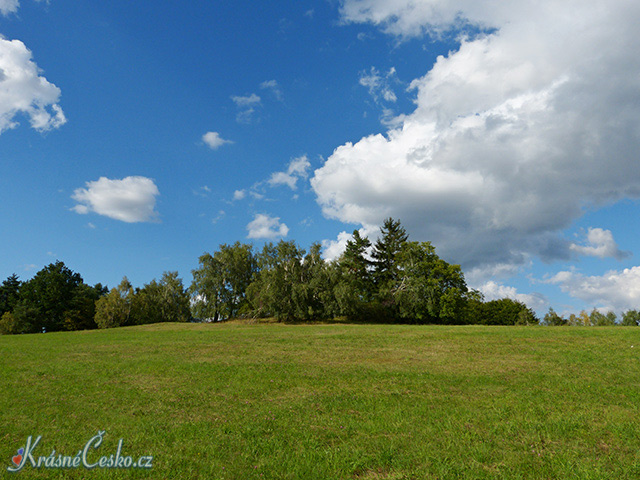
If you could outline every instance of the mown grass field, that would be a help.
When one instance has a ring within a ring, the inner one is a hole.
[[[0,454],[3,475],[27,478],[282,479],[543,479],[640,479],[640,328],[494,327],[437,327],[433,326],[233,324],[166,324],[108,330],[0,337]],[[99,429],[106,431],[102,445],[89,453],[92,459],[115,453],[119,438],[123,439],[122,455],[154,457],[152,470],[25,469],[10,475],[6,469],[28,436],[43,435],[35,454],[75,455]]]

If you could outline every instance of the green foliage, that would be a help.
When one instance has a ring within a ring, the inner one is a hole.
[[[258,316],[273,316],[280,320],[291,320],[296,319],[296,303],[293,294],[293,285],[301,281],[304,250],[299,249],[295,242],[281,240],[276,246],[269,242],[264,246],[258,257],[259,272],[256,279],[250,286],[248,291],[249,299],[255,311]]]
[[[96,303],[95,322],[99,328],[109,328],[123,326],[132,324],[131,315],[134,296],[133,287],[126,277],[124,277],[118,287],[114,288],[106,295],[100,298]]]
[[[251,315],[258,317],[272,316],[284,321],[311,321],[338,317],[369,322],[433,323],[446,324],[538,324],[538,318],[524,304],[507,299],[484,302],[480,293],[468,289],[460,266],[447,263],[437,255],[432,243],[410,241],[399,220],[386,218],[374,245],[356,229],[339,259],[327,263],[322,257],[320,244],[312,244],[308,253],[293,241],[268,242],[257,256],[252,246],[238,242],[232,245],[222,244],[213,254],[205,253],[199,257],[199,267],[193,271],[193,281],[187,291],[176,272],[165,272],[159,281],[153,280],[141,288],[134,288],[125,277],[118,287],[109,291],[99,283],[93,287],[84,284],[80,275],[71,271],[60,262],[47,266],[23,285],[16,275],[9,277],[0,288],[0,313],[10,312],[0,327],[5,332],[30,332],[102,328],[163,322],[185,322],[193,318],[223,320]],[[590,323],[606,325],[615,323],[615,315],[611,314],[592,320],[585,314]],[[567,324],[554,313],[545,317],[548,324]],[[571,316],[571,324],[578,324],[578,317]]]
[[[305,250],[301,249],[292,241],[282,240],[275,245],[267,243],[258,257],[259,271],[254,282],[248,287],[248,296],[256,316],[273,316],[280,320],[306,320],[326,318],[333,310],[332,283],[335,276],[322,259],[320,253],[321,248],[319,244],[313,244],[308,255]]]
[[[167,322],[185,322],[191,320],[190,302],[190,298],[189,294],[185,289],[181,280],[178,276],[178,271],[172,272],[164,272],[159,283],[155,279],[146,285],[139,291],[135,293],[133,301],[134,321],[135,324]]]
[[[321,257],[321,245],[315,242],[311,247],[309,253],[305,255],[301,266],[300,277],[300,281],[294,283],[292,287],[292,293],[295,305],[295,317],[298,319],[308,320],[315,319],[323,319],[331,316],[331,307],[334,301],[331,294],[333,277],[329,271],[327,265]]]
[[[517,319],[515,324],[520,326],[531,325],[539,325],[539,319],[533,310],[529,308],[522,304],[523,307],[518,314]]]
[[[385,307],[391,316],[397,316],[398,310],[395,304],[394,293],[401,275],[398,263],[398,256],[408,239],[408,235],[398,220],[387,218],[384,222],[380,230],[381,235],[375,244],[371,255],[373,259],[373,277],[375,284],[377,298]]]
[[[523,303],[509,298],[502,298],[504,299],[495,300],[484,303],[480,306],[480,314],[478,323],[486,325],[534,325],[538,324],[538,320],[534,312]]]
[[[21,325],[14,316],[12,312],[7,311],[2,314],[0,318],[0,334],[4,335],[24,333],[21,330]]]
[[[460,318],[460,324],[480,324],[482,316],[482,308],[484,300],[482,293],[476,290],[469,290],[466,296],[466,300],[462,314]]]
[[[460,266],[449,264],[437,256],[434,247],[428,242],[404,242],[396,256],[397,273],[398,277],[395,281],[390,282],[393,301],[397,309],[400,318],[421,323],[460,323],[466,297],[468,290]]]
[[[591,325],[596,326],[611,326],[615,325],[617,318],[614,312],[609,312],[605,314],[601,312],[594,308],[590,314],[590,321]]]
[[[182,281],[178,276],[178,272],[164,272],[159,283],[155,279],[141,289],[134,289],[126,276],[118,286],[96,302],[95,322],[101,328],[110,328],[122,326],[164,322],[185,322],[191,320],[190,303],[190,297],[183,285]]]
[[[545,315],[543,319],[543,324],[550,326],[561,326],[568,325],[568,320],[563,318],[555,312],[553,308],[549,308],[549,311]]]
[[[67,330],[94,328],[95,302],[103,292],[102,286],[91,287],[85,284],[80,274],[75,273],[66,267],[63,262],[58,261],[47,266],[41,270],[30,280],[21,285],[19,289],[19,299],[13,311],[14,316],[22,325],[21,330],[33,332]]]
[[[372,263],[367,257],[367,251],[371,246],[369,239],[361,236],[358,230],[354,230],[351,239],[347,241],[345,251],[334,265],[336,274],[334,292],[335,299],[339,314],[354,319],[371,319],[371,306],[374,301],[374,289],[372,269]]]
[[[224,244],[220,245],[219,250],[212,255],[206,253],[199,257],[200,267],[192,272],[193,276],[190,292],[194,297],[193,308],[193,315],[198,318],[226,319],[235,317],[247,311],[248,307],[246,292],[256,273],[257,263],[251,245],[243,244],[237,242],[231,246]]]
[[[17,275],[13,274],[3,281],[2,285],[0,287],[0,316],[6,312],[11,312],[15,307],[19,299],[19,291],[22,283]]]
[[[636,310],[630,310],[623,313],[621,326],[640,326],[640,311]]]

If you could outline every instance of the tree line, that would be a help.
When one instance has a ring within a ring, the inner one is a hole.
[[[193,271],[193,312],[196,317],[217,320],[241,316],[270,317],[285,321],[308,321],[343,317],[353,321],[449,324],[491,323],[496,324],[539,323],[534,313],[522,303],[507,299],[484,303],[480,293],[468,288],[459,265],[450,264],[440,258],[431,243],[410,241],[399,221],[389,218],[384,223],[375,244],[355,230],[347,242],[344,253],[334,261],[322,260],[320,244],[313,244],[307,252],[291,240],[265,244],[261,251],[255,253],[251,244],[222,245],[214,254],[206,253],[199,258],[199,268]]]
[[[161,322],[218,321],[236,318],[274,317],[281,321],[302,321],[325,320],[340,317],[353,321],[437,324],[529,325],[541,323],[534,312],[523,303],[507,298],[485,302],[479,291],[468,288],[460,266],[448,263],[439,257],[430,242],[412,242],[399,221],[388,217],[381,228],[379,238],[373,243],[355,229],[342,255],[336,260],[326,261],[321,257],[321,244],[315,243],[306,251],[291,240],[265,244],[261,251],[255,253],[253,245],[237,242],[232,245],[222,244],[216,252],[200,255],[198,267],[192,271],[193,282],[186,288],[176,272],[165,272],[159,281],[154,280],[140,288],[134,288],[125,277],[118,286],[110,290],[100,284],[90,286],[61,262],[52,263],[25,283],[13,274],[0,287],[0,333],[16,333],[103,328]],[[551,309],[541,322],[547,325],[598,325],[617,324],[616,319],[595,310],[589,315],[584,312],[565,320]],[[633,310],[624,314],[622,324],[637,326],[640,322],[640,313]]]
[[[125,276],[119,286],[110,290],[99,283],[93,286],[87,285],[79,274],[70,270],[60,260],[41,269],[31,280],[22,283],[15,274],[7,278],[0,287],[0,334],[34,333],[69,330],[80,330],[172,321],[187,321],[191,319],[190,296],[175,272],[165,272],[159,282],[154,280],[142,288],[134,289]]]
[[[595,308],[589,313],[583,310],[578,314],[570,314],[568,318],[563,317],[550,308],[544,317],[542,322],[544,325],[557,326],[613,326],[617,325],[626,326],[640,326],[640,311],[636,310],[629,310],[623,313],[620,320],[614,312],[610,311],[604,313]]]

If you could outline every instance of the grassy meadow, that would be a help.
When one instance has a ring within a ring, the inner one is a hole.
[[[20,478],[289,479],[557,479],[640,479],[640,328],[609,328],[364,325],[337,324],[303,325],[231,323],[219,324],[163,324],[105,330],[0,337],[0,455],[3,475]],[[35,469],[28,465],[13,475],[6,470],[28,436],[43,436],[33,455],[75,455],[100,429],[105,431],[103,444],[89,452],[91,459],[116,453],[119,438],[123,439],[122,456],[153,456],[152,469]]]

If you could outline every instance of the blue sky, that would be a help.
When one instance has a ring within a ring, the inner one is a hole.
[[[77,2],[69,0],[0,0],[0,249],[0,277],[16,273],[24,280],[58,258],[89,281],[115,286],[125,274],[138,287],[168,270],[177,270],[188,285],[199,255],[224,243],[249,240],[259,248],[265,240],[294,239],[304,247],[323,241],[326,257],[336,256],[354,227],[372,236],[387,215],[401,219],[414,240],[431,240],[445,260],[463,265],[469,283],[490,298],[505,296],[523,300],[542,314],[549,306],[566,313],[586,308],[640,309],[639,229],[640,64],[636,31],[640,8],[625,2],[522,1],[515,5],[459,0],[365,0],[270,2]]]

